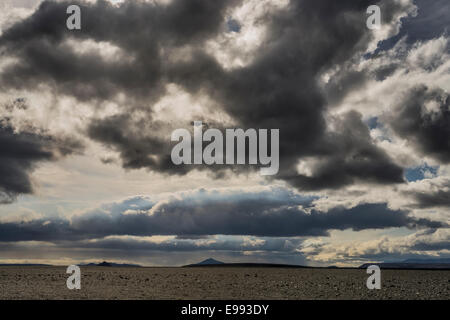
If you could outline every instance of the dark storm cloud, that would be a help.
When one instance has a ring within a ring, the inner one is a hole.
[[[129,115],[119,115],[92,122],[88,129],[88,135],[98,141],[113,148],[119,153],[123,163],[123,167],[133,169],[149,167],[163,171],[167,170],[171,167],[175,173],[182,173],[181,170],[173,165],[170,156],[170,145],[166,142],[156,136],[162,125],[144,120],[140,124],[132,120]],[[146,130],[141,130],[149,125],[149,130],[151,134],[145,134]],[[162,159],[158,158],[162,154],[166,154],[166,157]]]
[[[392,163],[388,156],[374,146],[366,131],[355,143],[353,137],[362,131],[363,123],[352,114],[348,115],[342,120],[345,124],[336,132],[327,135],[324,117],[325,101],[315,79],[320,73],[335,64],[343,63],[357,52],[363,51],[370,40],[370,34],[365,27],[365,10],[370,2],[341,1],[335,4],[328,1],[291,1],[289,7],[280,13],[268,18],[268,29],[267,50],[262,50],[248,67],[237,69],[222,77],[212,62],[205,59],[195,65],[183,64],[186,76],[178,75],[173,80],[191,90],[213,86],[212,95],[222,102],[226,111],[236,119],[242,127],[261,128],[280,128],[280,171],[279,178],[285,179],[294,185],[306,189],[335,188],[352,183],[358,179],[384,183],[395,183],[402,182],[402,169]],[[311,178],[297,175],[296,168],[298,158],[303,156],[316,156],[327,160],[328,165]],[[394,6],[385,11],[394,12],[399,9]],[[196,69],[210,71],[206,72],[195,73]]]
[[[367,6],[379,3],[382,8],[384,22],[389,23],[398,12],[405,9],[391,1],[291,1],[286,9],[265,16],[261,21],[267,25],[267,38],[249,66],[227,71],[211,56],[204,52],[203,44],[220,32],[228,32],[226,9],[236,5],[239,1],[216,1],[186,0],[163,5],[128,1],[116,7],[102,0],[92,4],[82,3],[82,30],[74,32],[66,30],[65,23],[67,3],[44,2],[32,16],[6,30],[0,39],[0,48],[20,59],[20,63],[10,66],[1,74],[0,82],[4,87],[26,89],[34,88],[36,83],[45,83],[66,94],[75,96],[78,100],[95,99],[108,99],[119,93],[125,93],[129,99],[129,107],[123,106],[122,116],[93,120],[88,126],[88,136],[119,152],[125,168],[146,168],[162,172],[182,174],[196,167],[173,167],[169,157],[169,134],[166,139],[156,136],[150,127],[138,134],[129,129],[141,126],[130,116],[138,104],[136,100],[147,106],[165,94],[165,84],[175,83],[192,94],[206,93],[213,99],[243,128],[280,128],[280,178],[302,189],[338,188],[361,180],[376,183],[399,183],[403,181],[403,171],[382,151],[374,145],[359,116],[353,113],[343,116],[338,130],[330,133],[326,129],[326,99],[316,80],[321,73],[336,65],[344,64],[356,54],[364,52],[372,38],[372,32],[366,28]],[[106,41],[121,48],[132,59],[111,63],[94,54],[79,55],[63,41],[67,39],[91,39],[97,42]],[[296,174],[297,159],[307,156],[318,157],[324,160],[311,177]],[[175,62],[169,59],[170,53],[182,48],[190,48],[191,58]],[[151,107],[138,107],[148,114],[148,122],[152,124]],[[214,170],[223,170],[224,166],[208,168]]]
[[[155,235],[185,235],[189,236],[226,235],[240,235],[278,237],[309,236],[327,236],[329,230],[351,230],[379,229],[396,227],[419,228],[440,228],[443,223],[410,217],[406,211],[394,210],[389,209],[386,204],[365,204],[351,208],[337,207],[325,212],[314,210],[307,211],[306,207],[310,206],[311,199],[301,197],[284,190],[273,190],[265,192],[228,194],[202,191],[191,194],[177,196],[155,203],[148,199],[139,197],[98,209],[85,214],[72,217],[70,221],[62,219],[40,219],[27,222],[18,222],[0,223],[0,241],[24,241],[28,240],[47,241],[93,239],[116,235],[148,236]]]
[[[450,207],[450,191],[438,190],[438,191],[430,193],[415,193],[414,195],[416,199],[418,202],[418,206],[422,208],[437,207]]]
[[[32,193],[32,186],[28,174],[36,161],[51,159],[52,155],[51,153],[43,149],[42,141],[38,137],[31,135],[14,134],[12,128],[4,128],[0,126],[0,144],[2,148],[0,158],[0,203],[5,203],[13,201],[17,194],[22,193]]]
[[[447,179],[441,184],[430,182],[429,188],[426,190],[417,191],[413,191],[403,192],[407,196],[412,196],[415,201],[412,207],[422,208],[445,207],[450,207],[450,180]]]
[[[1,238],[5,241],[32,241],[36,240],[38,241],[67,239],[69,240],[80,239],[81,237],[70,225],[69,221],[62,219],[45,220],[39,219],[34,221],[15,223],[16,222],[6,223],[0,223]]]
[[[450,3],[446,0],[435,0],[431,1],[427,0],[414,0],[414,3],[417,7],[417,15],[414,17],[402,20],[402,25],[399,33],[391,38],[381,42],[379,46],[379,50],[385,50],[391,48],[402,38],[406,37],[406,41],[409,43],[413,43],[417,41],[424,41],[436,38],[442,35],[448,35],[450,31],[449,29],[450,23]]]
[[[171,159],[171,148],[174,146],[170,144],[170,124],[164,123],[160,121],[148,121],[151,117],[138,120],[134,119],[128,113],[90,121],[87,133],[89,137],[118,152],[124,168],[131,169],[149,168],[156,171],[174,175],[183,175],[193,168],[188,165],[174,165]],[[205,166],[199,165],[194,167],[199,170],[204,170],[211,169],[215,170],[215,177],[219,177],[225,170],[224,166],[217,165],[213,166]],[[106,164],[114,161],[114,159],[103,159],[102,162]],[[186,125],[193,127],[191,123],[186,122]],[[162,138],[163,133],[167,134]],[[205,128],[209,125],[205,123]]]
[[[32,16],[6,30],[0,39],[0,45],[8,54],[12,53],[21,59],[21,63],[7,68],[0,79],[4,87],[23,88],[33,88],[37,83],[42,82],[55,86],[63,93],[74,96],[80,100],[93,99],[107,99],[121,92],[125,92],[130,96],[143,96],[155,99],[163,92],[165,55],[164,50],[185,45],[194,45],[207,39],[216,33],[222,25],[223,13],[227,6],[237,2],[233,0],[219,0],[214,2],[197,0],[175,1],[167,6],[136,1],[126,1],[118,8],[107,1],[100,0],[93,4],[78,1],[62,2],[44,1]],[[124,62],[111,64],[103,60],[100,55],[90,54],[80,55],[75,53],[74,49],[64,43],[65,39],[91,39],[98,42],[108,42],[123,49],[127,57],[134,57],[133,63]],[[69,4],[79,4],[82,11],[82,30],[77,33],[66,29],[66,9]]]
[[[437,251],[444,250],[442,251],[448,250],[449,247],[450,249],[450,237],[448,238],[438,242],[430,243],[422,242],[416,243],[412,246],[411,247],[412,250],[423,251]]]
[[[325,86],[326,97],[329,104],[337,104],[341,102],[346,96],[350,91],[359,89],[363,88],[366,83],[370,78],[370,74],[367,73],[366,70],[362,71],[356,70],[351,70],[351,65],[346,68],[339,70],[332,78],[331,77]]]
[[[318,164],[316,165],[312,176],[306,176],[293,172],[287,174],[281,173],[281,177],[296,187],[304,189],[320,189],[324,187],[332,188],[336,188],[359,181],[363,181],[383,184],[400,183],[404,181],[402,168],[392,163],[388,155],[382,150],[373,144],[368,127],[362,120],[361,114],[352,111],[347,113],[341,118],[336,119],[334,123],[338,130],[339,134],[326,135],[319,148],[322,158],[318,160]]]
[[[59,156],[63,156],[71,153],[75,151],[79,151],[82,147],[78,141],[70,138],[65,139],[25,132],[16,133],[4,118],[0,120],[0,203],[9,203],[15,200],[18,194],[27,194],[33,192],[33,187],[29,175],[39,162],[56,160]]]
[[[450,99],[448,93],[441,89],[432,89],[422,85],[412,89],[406,93],[392,114],[387,117],[387,121],[391,127],[398,135],[407,140],[418,148],[424,155],[428,155],[433,157],[445,164],[450,162]]]

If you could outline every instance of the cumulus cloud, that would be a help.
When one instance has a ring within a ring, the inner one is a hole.
[[[423,85],[412,89],[402,98],[391,114],[387,116],[387,121],[396,133],[400,136],[416,146],[422,153],[436,158],[445,164],[450,162],[450,124],[450,98],[447,93],[440,89],[429,89]]]
[[[448,249],[450,244],[450,229],[446,228],[444,229],[431,229],[417,232],[407,236],[394,238],[384,237],[375,240],[365,241],[355,241],[352,243],[336,244],[320,241],[305,243],[300,250],[304,254],[312,260],[320,261],[330,263],[336,262],[357,263],[368,261],[398,261],[402,259],[417,258],[421,258],[433,256],[436,258],[443,257],[447,257],[450,253]]]
[[[449,63],[449,44],[447,34],[438,32],[434,38],[425,38],[412,43],[406,34],[389,48],[381,46],[379,51],[361,60],[347,62],[344,68],[338,67],[329,71],[323,79],[323,88],[329,104],[331,114],[339,114],[353,110],[359,111],[363,116],[364,122],[370,126],[370,133],[377,146],[386,151],[396,164],[405,167],[421,166],[424,162],[445,165],[448,161],[446,154],[448,147],[447,130],[450,125],[448,117]]]

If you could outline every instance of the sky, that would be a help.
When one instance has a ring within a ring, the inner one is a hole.
[[[371,262],[450,258],[450,53],[449,49],[450,3],[446,0],[313,0],[236,0],[70,1],[2,0],[0,15],[0,263],[46,263],[62,265],[102,261],[129,262],[149,266],[175,266],[193,263],[210,257],[227,262],[256,262],[298,264],[313,266],[356,266]],[[208,128],[279,129],[279,172],[272,176],[261,176],[257,165],[174,165],[171,160],[171,133],[178,128],[192,129],[193,121],[202,121]],[[81,30],[66,29],[67,9],[72,3],[81,6]],[[381,27],[371,30],[366,25],[368,7],[375,4],[381,8]]]

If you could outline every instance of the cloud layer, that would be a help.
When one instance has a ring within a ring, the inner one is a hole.
[[[330,230],[342,230],[351,229],[357,231],[368,229],[401,228],[433,228],[446,227],[445,223],[424,219],[419,219],[409,216],[407,211],[391,210],[384,203],[364,204],[351,208],[337,207],[322,213],[311,207],[311,199],[305,199],[284,189],[270,190],[251,193],[240,190],[235,193],[222,193],[218,191],[208,191],[202,190],[185,194],[177,194],[166,199],[155,201],[140,197],[128,199],[121,203],[111,204],[98,209],[74,216],[70,220],[59,218],[0,223],[0,241],[55,241],[89,239],[126,235],[139,236],[171,235],[188,237],[193,236],[230,235],[274,237],[314,236],[326,236]]]
[[[8,5],[12,12],[0,15],[0,245],[7,258],[44,255],[85,258],[82,254],[135,258],[159,253],[180,254],[178,261],[219,251],[231,260],[249,255],[255,260],[335,263],[432,255],[449,256],[448,236],[450,175],[450,99],[450,43],[448,37],[449,1],[397,0],[312,0],[233,0],[111,1],[23,1]],[[257,179],[253,166],[173,166],[170,157],[170,133],[177,128],[192,128],[192,121],[202,121],[207,128],[280,129],[280,170],[276,177]],[[66,29],[67,5],[79,4],[82,11],[82,31],[70,31]],[[366,28],[367,6],[380,5],[383,24],[377,31]],[[38,197],[17,197],[38,192]],[[96,201],[84,201],[87,194]]]

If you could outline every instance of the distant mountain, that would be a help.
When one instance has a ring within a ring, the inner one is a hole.
[[[92,266],[109,267],[141,267],[140,265],[134,264],[121,264],[104,261],[103,262],[96,264],[97,263],[81,264],[78,265],[82,266]]]
[[[212,258],[209,258],[196,264],[193,265],[222,265],[225,263],[220,261],[219,261]]]
[[[271,264],[269,263],[226,263],[210,258],[201,262],[184,266],[185,267],[235,267],[258,268],[308,268],[300,265]]]

